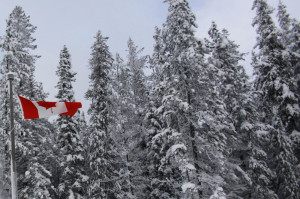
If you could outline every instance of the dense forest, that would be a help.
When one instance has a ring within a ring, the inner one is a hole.
[[[242,64],[245,54],[239,51],[239,45],[229,38],[230,31],[224,29],[220,30],[214,21],[208,31],[208,38],[199,39],[195,35],[197,28],[195,16],[186,0],[164,0],[169,5],[167,18],[160,28],[155,28],[153,55],[143,56],[143,48],[137,46],[131,37],[128,41],[127,57],[123,58],[118,54],[112,55],[107,44],[108,38],[99,30],[95,35],[89,59],[89,87],[84,96],[91,103],[86,114],[80,109],[73,118],[61,114],[54,122],[44,119],[22,120],[22,112],[16,94],[14,99],[15,115],[18,198],[23,199],[168,199],[300,199],[300,100],[300,22],[289,15],[284,4],[280,1],[277,9],[270,8],[266,0],[254,0],[252,9],[256,14],[252,24],[257,34],[257,40],[252,52],[252,66],[254,70],[254,80],[250,81]],[[17,6],[12,11],[7,20],[6,31],[1,37],[1,48],[3,55],[0,66],[0,199],[11,198],[10,161],[10,125],[9,94],[7,74],[13,72],[15,76],[13,89],[15,93],[34,101],[46,101],[47,95],[42,84],[35,79],[35,65],[40,56],[35,55],[36,41],[34,34],[37,28],[30,23],[30,18],[21,7]],[[71,54],[66,45],[58,52],[59,62],[55,73],[58,77],[56,101],[75,101],[73,84],[76,80],[76,72],[72,71]],[[145,76],[146,67],[153,72]]]

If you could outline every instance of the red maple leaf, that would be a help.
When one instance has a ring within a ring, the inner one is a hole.
[[[56,107],[56,102],[50,102],[38,101],[38,103],[37,101],[38,105],[46,108],[46,110],[50,108]],[[52,112],[52,109],[51,110]]]

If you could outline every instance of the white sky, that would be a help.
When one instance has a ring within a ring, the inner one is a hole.
[[[57,78],[55,74],[59,60],[59,54],[64,44],[68,48],[72,58],[72,62],[73,70],[78,73],[76,77],[77,81],[74,85],[75,96],[77,101],[83,102],[83,109],[86,111],[89,105],[84,96],[89,84],[88,76],[90,72],[88,68],[88,61],[90,57],[91,50],[90,48],[94,41],[94,37],[99,29],[104,36],[109,36],[108,44],[113,55],[118,52],[125,58],[128,38],[131,37],[138,46],[145,48],[144,54],[152,54],[154,27],[156,26],[161,27],[162,23],[166,20],[168,5],[161,0],[52,0],[48,1],[34,0],[0,0],[0,35],[4,35],[6,26],[6,20],[13,9],[17,5],[21,6],[27,15],[31,16],[31,23],[38,27],[34,36],[36,38],[37,50],[34,52],[42,57],[36,62],[36,76],[37,80],[43,83],[45,91],[50,93],[48,100],[55,101]],[[251,27],[252,20],[255,14],[251,9],[253,0],[189,0],[191,8],[196,15],[198,27],[197,36],[202,39],[207,36],[207,32],[212,21],[216,22],[219,28],[226,28],[235,42],[240,45],[240,51],[250,53],[255,42],[255,29]],[[287,6],[288,11],[293,18],[300,19],[300,0],[282,0]],[[249,75],[253,71],[249,65],[250,59],[249,55],[244,65]],[[278,0],[269,0],[270,5],[277,8]]]

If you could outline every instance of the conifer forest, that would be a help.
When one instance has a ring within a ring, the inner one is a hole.
[[[155,28],[153,53],[146,56],[142,54],[143,48],[136,45],[132,37],[127,42],[127,56],[112,55],[108,43],[110,35],[103,35],[100,30],[94,34],[94,42],[90,49],[90,57],[86,68],[89,72],[89,87],[85,92],[85,97],[90,103],[87,113],[80,108],[74,117],[60,115],[53,121],[46,119],[23,120],[17,94],[34,101],[47,101],[47,94],[42,85],[35,77],[36,61],[41,57],[34,52],[38,46],[34,34],[38,28],[33,24],[23,8],[17,5],[6,19],[5,35],[1,35],[0,88],[0,199],[11,199],[11,164],[9,91],[7,73],[14,73],[14,112],[16,136],[17,191],[19,199],[300,199],[300,26],[300,22],[288,13],[284,1],[280,1],[277,8],[270,7],[267,0],[253,0],[252,11],[255,15],[252,25],[256,32],[256,43],[250,55],[254,73],[253,78],[249,78],[241,62],[245,57],[245,52],[239,52],[239,44],[230,39],[230,30],[219,29],[217,22],[212,22],[206,38],[199,38],[194,35],[197,28],[196,18],[187,0],[163,0],[168,7],[168,14],[160,28]],[[56,71],[58,81],[55,86],[57,90],[56,99],[61,102],[76,102],[74,85],[78,71],[72,71],[71,52],[66,45],[56,54],[60,56]],[[145,74],[146,67],[151,73]]]

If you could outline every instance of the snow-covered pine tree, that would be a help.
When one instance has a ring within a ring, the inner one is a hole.
[[[84,171],[89,171],[88,170],[89,166],[87,161],[89,152],[88,143],[89,131],[87,122],[86,118],[85,113],[84,111],[78,110],[78,114],[74,115],[74,119],[77,120],[78,126],[78,130],[80,139],[82,140],[83,148],[84,166]],[[85,185],[84,190],[88,190],[87,189],[88,181],[86,181],[84,185]],[[87,195],[87,191],[86,191],[85,196]],[[85,173],[88,174],[87,172]]]
[[[160,84],[163,79],[163,75],[161,72],[162,68],[160,67],[163,62],[161,30],[157,26],[155,29],[154,41],[155,39],[154,51],[152,56],[150,60],[150,66],[153,71],[149,79],[151,80],[150,85],[152,89],[149,93],[149,106],[146,111],[147,111],[145,118],[146,140],[145,138],[147,150],[146,159],[145,163],[149,166],[145,170],[148,177],[151,181],[147,184],[147,188],[145,189],[145,193],[153,198],[158,197],[160,193],[160,189],[163,189],[167,183],[163,178],[162,172],[159,169],[161,159],[163,155],[161,150],[162,146],[162,142],[153,141],[152,139],[158,134],[160,133],[163,126],[163,121],[161,121],[160,115],[155,111],[161,106],[161,102],[163,95],[163,88]]]
[[[9,141],[9,128],[10,130],[9,121],[9,102],[8,79],[4,76],[9,72],[8,65],[14,65],[16,64],[11,62],[16,60],[15,56],[12,53],[12,45],[14,38],[12,34],[16,35],[15,31],[12,28],[9,24],[11,20],[8,20],[7,23],[6,36],[1,41],[1,49],[3,53],[3,57],[1,63],[1,76],[2,74],[1,81],[1,93],[0,97],[1,101],[1,110],[0,115],[1,119],[0,123],[1,128],[0,135],[0,140],[2,148],[1,154],[2,170],[1,180],[3,187],[1,185],[1,196],[9,198],[10,176],[9,172],[10,164]]]
[[[195,27],[195,17],[186,1],[168,0],[169,6],[169,13],[161,31],[157,29],[155,37],[156,43],[152,62],[154,69],[154,82],[153,90],[151,94],[151,106],[147,114],[148,124],[148,133],[147,137],[148,141],[149,159],[150,164],[148,168],[152,176],[151,187],[151,197],[156,198],[195,198],[208,197],[216,189],[222,185],[223,180],[219,174],[222,169],[224,158],[222,153],[225,142],[225,138],[221,131],[229,127],[226,123],[222,125],[226,119],[222,109],[222,101],[218,100],[217,92],[214,90],[213,75],[215,71],[205,64],[203,54],[205,51],[202,42],[197,40],[194,35]]]
[[[231,121],[227,121],[233,128],[229,131],[225,131],[224,134],[226,137],[226,147],[223,154],[226,156],[225,167],[226,172],[220,175],[225,179],[225,184],[223,187],[228,197],[241,198],[246,198],[250,183],[245,181],[245,177],[246,173],[242,167],[243,162],[241,158],[247,149],[245,143],[246,143],[247,136],[240,134],[242,133],[237,131],[241,123],[238,119],[242,107],[242,96],[245,89],[248,85],[247,84],[247,78],[244,69],[239,65],[239,61],[243,59],[243,54],[238,51],[238,46],[233,41],[229,40],[227,30],[223,29],[222,32],[219,31],[215,22],[213,22],[208,32],[210,40],[206,40],[208,49],[210,51],[210,55],[208,59],[209,64],[215,66],[218,70],[218,72],[214,74],[216,87],[218,91],[218,94],[222,100],[225,106],[224,107]]]
[[[162,82],[157,82],[157,86],[163,89],[162,93],[162,98],[160,102],[160,106],[155,112],[159,114],[158,119],[163,123],[157,134],[152,137],[151,142],[151,147],[154,151],[159,147],[159,161],[157,165],[153,165],[158,175],[151,181],[153,189],[151,195],[153,198],[179,198],[190,197],[194,194],[199,197],[201,195],[199,187],[200,184],[194,173],[196,169],[199,169],[197,163],[197,150],[194,142],[195,132],[192,122],[186,116],[190,117],[189,109],[192,109],[191,104],[194,87],[190,84],[197,78],[198,72],[196,69],[197,63],[194,56],[190,56],[197,51],[195,48],[196,41],[194,36],[195,18],[187,2],[183,1],[170,0],[165,2],[169,3],[169,11],[166,22],[164,23],[161,35],[162,46],[164,50],[161,52],[164,62],[160,70],[163,78]]]
[[[144,177],[143,160],[145,156],[145,144],[144,137],[145,139],[143,122],[145,114],[145,108],[148,102],[147,97],[146,79],[144,73],[145,64],[147,60],[145,56],[140,55],[143,49],[139,50],[130,37],[128,43],[128,50],[127,61],[126,65],[117,53],[114,65],[114,72],[111,78],[113,87],[112,104],[109,115],[113,122],[109,125],[114,135],[114,140],[118,143],[118,147],[122,158],[122,162],[125,164],[123,174],[124,176],[122,184],[123,184],[122,189],[127,190],[127,198],[142,198],[146,197],[144,190],[146,182]]]
[[[266,165],[266,157],[262,147],[266,144],[264,139],[259,134],[264,126],[259,121],[259,116],[256,110],[255,101],[255,92],[253,92],[244,69],[240,64],[239,61],[243,60],[243,54],[238,51],[238,45],[229,39],[228,31],[224,29],[221,33],[217,28],[216,24],[213,22],[209,31],[210,41],[206,42],[211,54],[208,61],[219,69],[219,74],[214,75],[219,83],[218,88],[219,94],[223,100],[234,130],[229,134],[225,134],[227,142],[226,147],[228,152],[224,154],[227,156],[225,164],[226,166],[226,171],[223,176],[226,183],[224,190],[228,197],[239,198],[274,198],[274,192],[268,189],[268,184],[261,183],[259,177],[264,176],[265,179],[270,179],[271,174],[269,169]]]
[[[273,10],[267,3],[266,0],[255,0],[252,9],[256,11],[256,16],[253,21],[253,26],[256,26],[258,35],[255,47],[258,47],[257,53],[253,52],[253,59],[252,64],[256,75],[255,84],[255,88],[261,95],[259,107],[262,114],[263,122],[270,125],[268,133],[269,144],[266,147],[269,168],[276,174],[271,183],[271,189],[277,194],[279,198],[300,198],[299,185],[297,181],[296,158],[293,151],[294,147],[293,143],[289,137],[293,131],[297,127],[296,123],[299,122],[299,99],[295,91],[294,71],[292,71],[286,56],[287,49],[280,37],[280,32],[274,23],[271,17]]]
[[[10,183],[10,176],[9,172],[10,164],[9,141],[9,132],[10,126],[9,119],[8,114],[9,116],[9,98],[8,83],[8,79],[5,77],[8,72],[12,71],[16,71],[17,63],[17,58],[15,54],[17,46],[15,46],[17,42],[17,33],[13,23],[14,17],[14,12],[12,12],[9,17],[7,21],[6,33],[1,41],[1,45],[3,56],[1,63],[1,96],[0,94],[1,100],[1,129],[0,134],[1,132],[1,139],[5,153],[2,157],[3,167],[5,170],[3,174],[3,180],[9,187]],[[8,195],[8,193],[5,194]]]
[[[52,176],[50,164],[53,156],[52,152],[53,148],[51,144],[52,140],[48,136],[55,132],[51,124],[46,120],[42,120],[32,123],[23,123],[21,128],[25,129],[22,132],[24,138],[22,139],[23,145],[19,144],[20,151],[17,153],[20,158],[17,162],[17,166],[25,170],[25,174],[19,175],[20,178],[18,186],[21,187],[20,192],[20,198],[24,198],[28,199],[33,198],[37,198],[46,199],[51,198],[51,193],[54,191],[52,185],[51,180]]]
[[[294,66],[295,72],[295,78],[297,82],[297,90],[298,98],[300,95],[300,60],[299,56],[300,52],[300,23],[298,20],[294,19],[292,19],[291,26],[292,24],[290,36],[291,38],[289,46],[290,51],[296,53],[291,57],[293,58],[292,62]],[[300,153],[300,152],[298,153],[299,155]],[[299,157],[298,159],[300,159]]]
[[[279,2],[278,11],[277,15],[279,23],[281,29],[281,33],[280,38],[282,39],[282,43],[285,45],[286,51],[284,57],[286,62],[288,62],[288,66],[292,76],[291,78],[293,82],[293,89],[297,95],[299,105],[300,89],[300,22],[295,19],[291,19],[287,12],[286,7],[280,0]],[[295,143],[295,154],[299,162],[300,158],[300,122],[299,113],[293,116],[295,121],[294,126],[288,131],[292,132],[291,137]]]
[[[287,12],[286,7],[282,2],[281,0],[279,2],[277,15],[279,23],[281,30],[279,37],[285,47],[286,52],[284,52],[284,57],[286,61],[289,61],[289,71],[290,69],[294,73],[293,77],[293,81],[296,81],[296,89],[298,97],[299,99],[300,90],[299,85],[300,87],[299,73],[300,75],[300,60],[299,56],[300,50],[300,25],[299,21],[295,19],[290,17],[290,16]]]
[[[131,143],[128,148],[128,153],[126,157],[128,167],[132,176],[138,176],[131,178],[131,182],[133,187],[132,191],[137,198],[142,198],[146,196],[144,192],[145,188],[144,186],[146,182],[144,176],[144,169],[143,160],[145,156],[145,142],[144,127],[143,122],[145,114],[145,109],[147,105],[148,101],[148,93],[146,85],[146,78],[144,72],[146,65],[147,60],[145,56],[139,55],[143,52],[143,48],[139,50],[131,38],[129,38],[128,43],[127,67],[129,68],[129,75],[127,81],[130,87],[129,91],[131,95],[132,106],[133,110],[131,115],[128,111],[127,116],[128,120],[126,133],[129,135],[130,141]]]
[[[8,143],[7,137],[9,134],[9,123],[8,119],[9,111],[9,95],[7,87],[7,82],[6,75],[9,71],[15,73],[14,88],[14,93],[35,100],[44,100],[46,95],[43,90],[42,85],[34,79],[35,62],[38,57],[32,53],[36,46],[34,43],[35,40],[32,36],[36,29],[29,21],[30,18],[24,12],[21,7],[17,6],[11,13],[7,22],[6,34],[4,35],[1,46],[4,54],[1,64],[1,72],[2,76],[0,84],[1,84],[1,125],[4,131],[2,135],[7,144]],[[14,104],[15,102],[15,127],[17,134],[16,146],[18,185],[20,197],[25,198],[49,198],[50,182],[50,175],[47,168],[45,167],[45,163],[51,152],[47,146],[48,141],[47,136],[52,130],[46,127],[49,123],[45,120],[33,121],[22,121],[20,108],[15,95]],[[6,153],[5,167],[9,169],[10,159],[10,155]],[[5,180],[9,185],[9,175],[5,171]],[[9,152],[7,145],[6,146],[6,151]]]
[[[147,60],[146,56],[141,56],[140,54],[142,53],[143,49],[137,49],[139,48],[135,44],[131,38],[130,37],[127,43],[128,45],[128,53],[127,57],[128,59],[127,66],[129,67],[130,71],[130,77],[131,89],[133,92],[134,102],[136,105],[138,109],[136,113],[137,115],[141,115],[144,111],[145,103],[147,100],[147,95],[146,82],[145,78],[144,69],[146,68],[146,64]],[[142,121],[141,117],[138,120]],[[139,116],[142,117],[143,119],[143,116]]]
[[[90,123],[89,146],[90,153],[88,159],[90,166],[88,193],[88,198],[92,199],[105,198],[116,198],[120,192],[117,181],[119,176],[118,165],[119,160],[115,144],[112,139],[109,129],[108,118],[108,107],[110,103],[109,97],[110,93],[109,88],[109,74],[112,69],[113,58],[106,43],[108,37],[103,37],[100,31],[98,31],[95,38],[95,41],[91,48],[92,50],[89,62],[89,68],[91,69],[90,80],[90,87],[86,93],[86,98],[92,101],[87,114],[90,114]]]
[[[82,152],[84,164],[83,169],[85,175],[86,175],[84,183],[82,185],[83,190],[85,190],[84,196],[85,199],[87,195],[88,180],[89,162],[87,161],[88,159],[89,149],[88,145],[89,131],[87,122],[84,111],[78,110],[78,114],[76,114],[73,116],[75,121],[79,124],[77,125],[79,134],[80,140],[82,140],[83,148],[83,152]]]
[[[289,46],[290,51],[293,53],[291,57],[291,63],[293,66],[295,77],[296,84],[297,88],[296,90],[298,97],[298,104],[300,100],[300,23],[297,19],[292,19],[292,23],[291,32],[290,37],[291,35],[291,42]],[[295,153],[297,158],[299,163],[300,159],[300,135],[299,131],[300,127],[299,116],[298,118],[298,122],[295,123],[296,128],[294,130],[291,135],[292,138],[296,145],[296,148]]]
[[[68,116],[64,115],[59,115],[57,122],[58,129],[57,136],[57,145],[60,152],[58,159],[61,171],[61,175],[59,178],[59,184],[58,191],[60,199],[73,198],[79,199],[84,198],[86,191],[84,189],[85,185],[84,185],[87,180],[84,169],[83,146],[82,140],[80,136],[79,129],[79,125],[77,120]],[[59,79],[56,88],[58,89],[58,93],[56,97],[59,101],[63,101],[74,102],[75,100],[73,86],[73,82],[75,81],[75,77],[76,73],[72,69],[70,53],[65,45],[60,53],[60,58],[58,68],[56,72]]]
[[[122,160],[123,165],[121,166],[120,173],[120,179],[118,182],[121,187],[121,191],[119,195],[122,198],[136,198],[137,191],[133,192],[134,186],[132,179],[133,175],[132,160],[129,161],[129,156],[134,145],[132,137],[137,132],[131,131],[135,129],[131,125],[136,125],[131,122],[134,117],[134,112],[136,108],[134,105],[133,94],[131,87],[130,76],[130,68],[124,62],[120,55],[116,54],[115,60],[113,64],[113,70],[110,76],[112,91],[112,95],[110,96],[109,117],[109,128],[112,133],[113,138],[115,143],[119,143],[116,146]],[[139,170],[141,168],[134,168]],[[137,170],[133,172],[137,173]]]

